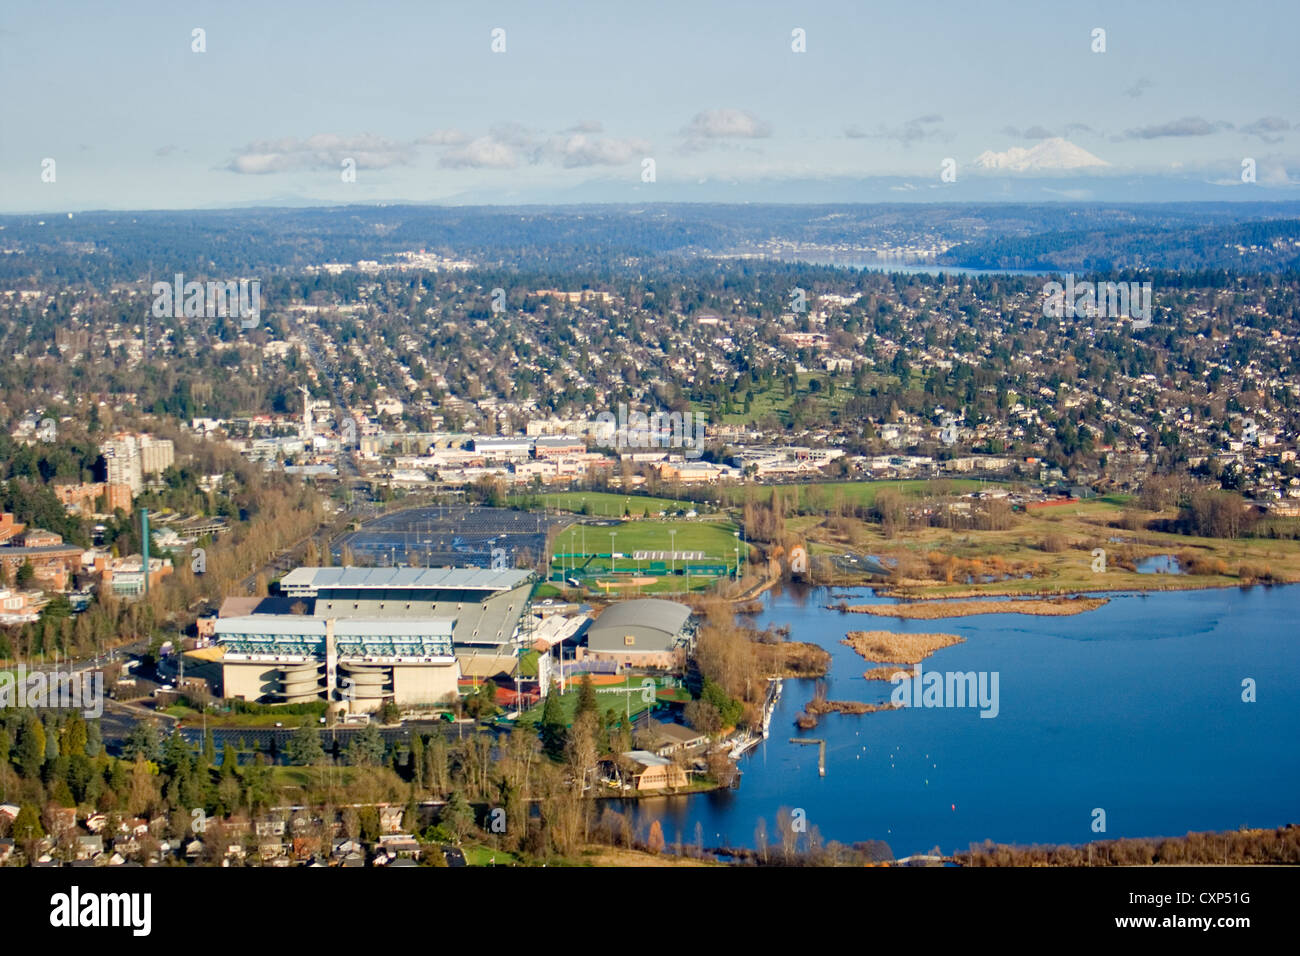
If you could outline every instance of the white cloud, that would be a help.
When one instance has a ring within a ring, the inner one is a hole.
[[[689,139],[742,139],[765,138],[771,135],[771,125],[751,113],[737,109],[726,108],[704,111],[696,114],[683,132]]]
[[[520,163],[520,159],[515,149],[491,135],[477,138],[444,153],[439,160],[439,165],[448,168],[485,168],[508,169],[516,168]]]
[[[353,159],[358,168],[376,169],[409,163],[415,154],[411,146],[368,134],[350,137],[333,134],[316,134],[306,139],[290,138],[252,143],[239,152],[226,167],[235,173],[255,175],[310,169],[338,168],[344,159]]]

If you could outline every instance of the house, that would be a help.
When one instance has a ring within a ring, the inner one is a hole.
[[[8,862],[14,851],[15,847],[15,842],[11,839],[0,839],[0,866]]]
[[[651,790],[684,787],[689,783],[686,772],[666,758],[644,750],[626,751],[622,756],[632,763],[635,768],[632,775],[632,787],[637,790]]]
[[[363,848],[359,842],[349,839],[335,839],[332,844],[331,851],[331,856],[337,859],[342,859],[352,854],[362,854]]]
[[[708,743],[709,735],[676,723],[661,723],[651,727],[648,735],[652,738],[651,749],[657,756],[666,757],[676,752],[693,749]]]
[[[98,835],[85,835],[77,837],[75,852],[75,860],[92,860],[102,855],[104,851],[104,845],[103,838]]]
[[[263,819],[257,821],[255,825],[256,835],[259,837],[279,837],[284,836],[286,828],[286,822],[282,819]]]
[[[49,819],[51,833],[61,833],[76,828],[76,807],[48,807],[47,812]]]
[[[401,829],[403,808],[396,806],[380,806],[379,811],[380,829],[387,833],[398,833]]]
[[[389,834],[381,837],[379,845],[381,852],[386,852],[390,859],[403,856],[418,858],[420,854],[420,844],[411,834]]]

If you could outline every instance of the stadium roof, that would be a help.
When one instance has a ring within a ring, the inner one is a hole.
[[[353,638],[451,637],[456,621],[449,619],[367,619],[341,618],[334,622],[335,638]],[[301,615],[249,615],[251,616],[217,619],[216,630],[218,638],[252,635],[314,637],[324,638],[326,631],[326,619]]]
[[[496,591],[508,590],[523,584],[530,579],[532,572],[525,569],[492,570],[477,568],[438,568],[300,567],[286,574],[280,581],[281,588],[294,591],[330,589],[450,589]]]
[[[590,633],[608,629],[622,629],[630,627],[650,628],[671,635],[676,635],[686,623],[691,613],[690,608],[680,603],[659,599],[636,599],[617,603],[604,610],[593,624]]]

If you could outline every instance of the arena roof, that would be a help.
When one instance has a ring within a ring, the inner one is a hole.
[[[280,580],[281,590],[298,594],[327,589],[450,589],[496,591],[510,590],[527,582],[533,573],[525,569],[492,570],[477,568],[437,568],[302,567],[292,570]]]
[[[647,627],[675,635],[683,627],[690,615],[690,608],[680,603],[659,599],[636,599],[615,603],[601,613],[592,626],[593,631],[605,628],[620,629],[631,626]]]

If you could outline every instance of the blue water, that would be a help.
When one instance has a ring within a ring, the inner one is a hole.
[[[888,701],[893,686],[861,678],[868,663],[839,641],[848,630],[942,631],[962,635],[966,642],[938,651],[923,663],[924,670],[999,672],[1000,713],[990,720],[973,708],[915,708],[864,715],[826,715],[816,729],[800,733],[792,722],[815,689],[812,680],[787,680],[768,741],[741,760],[742,783],[735,791],[627,803],[641,827],[657,816],[667,838],[693,842],[697,821],[707,845],[754,846],[755,825],[761,816],[774,843],[779,808],[801,808],[825,841],[885,840],[898,856],[939,848],[948,853],[987,839],[1007,843],[1078,843],[1113,837],[1182,835],[1188,831],[1277,826],[1300,819],[1300,587],[1285,587],[1110,595],[1110,603],[1094,611],[1063,618],[1002,614],[929,621],[908,621],[829,612],[826,589],[769,593],[764,612],[747,619],[758,627],[789,625],[792,639],[816,642],[832,654],[828,698]],[[794,735],[827,740],[827,776],[817,774],[817,747],[789,744]],[[1244,678],[1256,681],[1256,703],[1242,702]],[[863,588],[849,603],[887,603]],[[1094,808],[1105,810],[1106,832],[1093,832]]]

